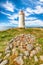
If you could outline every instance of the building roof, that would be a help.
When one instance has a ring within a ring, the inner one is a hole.
[[[19,15],[24,15],[24,11],[23,13],[22,9],[19,13]]]

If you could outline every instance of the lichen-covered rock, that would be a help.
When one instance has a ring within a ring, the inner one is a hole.
[[[41,55],[40,58],[41,61],[43,61],[43,55]]]
[[[12,49],[13,48],[13,44],[9,44],[10,49]]]
[[[40,52],[41,50],[40,46],[38,46],[35,48],[37,52]]]
[[[15,58],[14,61],[16,61],[18,64],[23,65],[24,64],[23,60],[21,56],[19,56]]]
[[[10,53],[9,53],[5,55],[4,59],[8,58],[10,55]]]
[[[28,51],[24,51],[24,55],[27,56],[29,56],[29,52]]]
[[[26,47],[28,51],[30,51],[34,48],[33,44],[27,44],[27,45]]]
[[[1,65],[6,65],[8,62],[8,60],[3,60],[0,64]]]
[[[43,65],[43,64],[39,64],[42,65]]]
[[[5,54],[11,53],[11,50],[7,50],[6,52],[5,50]]]
[[[0,53],[0,58],[2,55],[2,53]]]
[[[12,54],[18,55],[18,50],[15,48],[12,49]]]
[[[32,50],[30,54],[30,57],[32,57],[37,54],[37,51],[36,50]]]
[[[4,59],[0,59],[0,64],[3,60]]]
[[[34,56],[34,61],[37,62],[38,62],[38,60],[37,56]]]
[[[5,49],[5,51],[9,50],[10,48],[8,45]]]
[[[24,54],[22,53],[20,53],[19,56],[23,57]]]
[[[8,60],[10,61],[14,61],[14,64],[11,65],[18,65],[16,64],[21,65],[25,64],[24,63],[23,59],[24,60],[26,60],[28,57],[30,61],[31,60],[33,56],[35,63],[38,62],[38,59],[36,55],[38,53],[41,51],[41,46],[40,45],[36,43],[34,45],[35,39],[35,37],[33,35],[29,34],[21,34],[17,36],[16,36],[14,39],[10,40],[5,50],[4,55],[5,53],[4,59],[10,58],[12,58]],[[42,60],[43,61],[42,55],[41,57],[40,55],[40,60]],[[4,65],[6,64],[3,64],[1,61],[2,65]],[[5,60],[2,61],[5,62]],[[7,65],[7,60],[6,63]],[[35,47],[35,45],[36,45],[36,46]]]
[[[27,56],[23,56],[24,59],[27,59]]]

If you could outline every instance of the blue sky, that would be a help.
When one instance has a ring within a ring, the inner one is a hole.
[[[31,26],[36,27],[41,27],[42,26],[43,28],[43,0],[0,0],[0,30],[6,29],[10,27],[18,27],[19,19],[18,18],[18,14],[20,10],[23,10],[25,14],[25,26],[28,27],[33,27]]]

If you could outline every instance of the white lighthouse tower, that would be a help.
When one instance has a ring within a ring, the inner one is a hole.
[[[23,11],[20,11],[19,14],[19,28],[25,28],[25,18],[24,20],[25,16]]]

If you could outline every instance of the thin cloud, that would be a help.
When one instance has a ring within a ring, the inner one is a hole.
[[[15,8],[13,4],[10,2],[6,1],[6,3],[3,3],[2,6],[3,7],[7,10],[13,12],[14,12],[14,8]]]
[[[33,21],[38,19],[34,17],[27,17],[29,18],[25,17],[25,21]]]
[[[2,11],[0,11],[0,13],[1,13],[7,16],[11,16],[11,15]]]
[[[18,17],[18,14],[17,15],[16,13],[7,17],[12,20],[13,20]]]
[[[14,20],[18,18],[18,14],[14,13],[16,14],[14,14],[10,16],[8,16],[8,17],[10,24],[13,24],[18,25],[18,20]]]
[[[28,7],[27,9],[26,7],[26,11],[29,15],[32,14],[33,14],[33,10],[32,9]]]
[[[42,8],[39,4],[38,6],[36,6],[34,10],[28,7],[29,8],[26,8],[25,12],[26,16],[33,14],[42,14],[43,12],[43,6]]]
[[[14,24],[14,25],[9,22],[10,23],[5,24],[7,23],[0,23],[0,31],[6,30],[13,27],[17,27],[18,26]]]
[[[0,27],[3,26],[10,26],[11,25],[8,21],[8,23],[1,22],[3,23],[0,23]]]
[[[43,2],[43,0],[40,0],[40,2]]]
[[[1,13],[7,16],[9,21],[10,22],[6,25],[6,23],[0,23],[1,26],[11,26],[9,25],[16,24],[17,26],[18,22],[18,21],[14,20],[18,17],[18,14],[17,13],[13,14],[12,15],[1,11]]]
[[[35,10],[32,11],[36,14],[40,14],[43,13],[43,7],[42,7],[38,5],[38,6],[35,7]]]
[[[18,21],[14,20],[10,20],[10,24],[18,24]]]
[[[31,17],[27,20],[25,20],[25,22],[26,26],[30,27],[28,26],[32,27],[30,26],[37,27],[42,26],[43,28],[43,21],[40,20],[36,18],[32,17]]]

